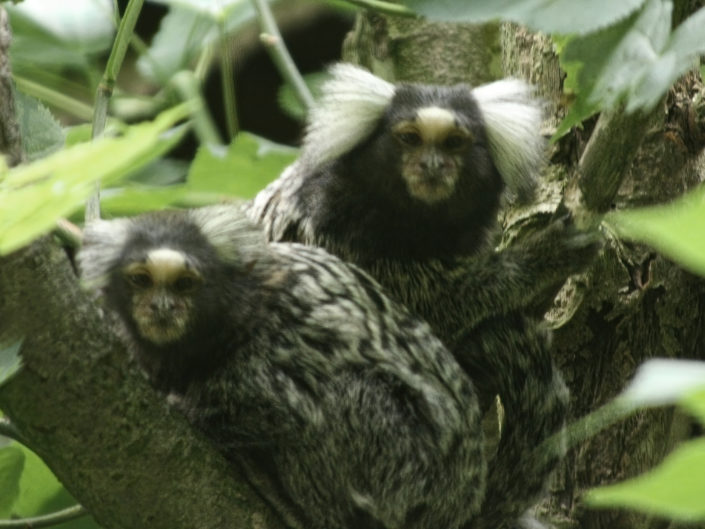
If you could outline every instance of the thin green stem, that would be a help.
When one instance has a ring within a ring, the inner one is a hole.
[[[417,17],[420,16],[413,11],[402,5],[379,0],[343,0],[351,4],[380,13],[398,16],[409,17]]]
[[[92,138],[97,138],[103,135],[107,118],[108,104],[112,94],[117,76],[121,68],[126,52],[131,41],[135,26],[141,10],[144,0],[129,0],[128,4],[119,25],[115,41],[108,59],[103,77],[98,86],[93,117]],[[88,200],[84,217],[86,221],[96,220],[100,218],[100,184],[96,183],[94,194]]]
[[[52,513],[46,515],[28,518],[5,520],[0,520],[0,529],[32,529],[53,526],[88,515],[88,511],[80,505],[77,505]]]
[[[114,44],[107,62],[103,78],[99,84],[96,99],[96,106],[93,123],[93,137],[99,137],[103,133],[107,115],[108,102],[112,94],[117,76],[122,66],[126,52],[132,39],[133,32],[143,4],[145,0],[129,0],[123,16],[120,22]]]
[[[52,106],[65,111],[83,120],[91,120],[93,115],[93,109],[88,105],[42,85],[19,76],[15,75],[14,80],[17,88],[22,92],[32,96]]]
[[[628,416],[638,409],[626,399],[618,397],[568,425],[559,432],[555,434],[541,444],[534,453],[546,457],[561,456],[564,452],[618,421]]]
[[[219,133],[208,111],[202,96],[198,80],[192,72],[184,70],[176,74],[173,78],[171,82],[182,100],[190,105],[190,112],[192,119],[195,132],[199,140],[203,144],[222,145],[223,143]]]
[[[81,247],[82,241],[82,232],[80,228],[66,219],[58,219],[53,231],[54,235],[60,239],[64,246],[77,249]]]
[[[273,62],[286,82],[291,86],[301,103],[307,108],[311,108],[314,104],[314,100],[312,95],[304,81],[285,45],[273,15],[266,0],[252,0],[257,11],[261,29],[263,32],[261,39]]]
[[[222,21],[220,27],[220,68],[224,107],[227,127],[228,138],[231,142],[237,133],[239,128],[236,103],[235,82],[233,71],[233,63],[232,48],[227,38]]]
[[[202,84],[205,79],[210,67],[216,48],[213,42],[203,47],[193,72],[195,76]]]

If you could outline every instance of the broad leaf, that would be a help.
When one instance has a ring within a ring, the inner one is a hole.
[[[231,9],[236,8],[250,2],[250,0],[222,0],[215,2],[211,0],[152,0],[156,3],[164,4],[173,7],[180,7],[187,8],[193,12],[201,12],[215,18],[221,15]]]
[[[131,186],[107,189],[101,194],[101,209],[109,216],[131,216],[139,213],[173,207],[187,206],[191,207],[196,205],[187,203],[186,199],[187,191],[184,185],[179,185],[159,187],[155,186],[129,185]]]
[[[690,393],[680,400],[680,404],[692,414],[697,417],[702,424],[705,425],[705,389],[700,389],[700,390]]]
[[[641,511],[684,521],[705,520],[705,471],[705,439],[697,439],[683,444],[667,457],[662,464],[642,476],[614,485],[594,489],[587,494],[586,500],[591,506],[612,508],[617,507],[627,507],[637,509]]]
[[[23,142],[23,150],[28,160],[34,160],[42,158],[63,147],[65,140],[64,132],[49,110],[36,99],[16,91],[15,96],[15,102],[17,110],[17,117]]]
[[[705,215],[705,186],[700,186],[670,204],[616,212],[608,215],[605,220],[614,227],[620,236],[647,243],[695,273],[705,275]]]
[[[12,512],[12,508],[20,493],[20,480],[24,468],[25,458],[22,449],[15,445],[11,445],[0,448],[0,518],[8,518]]]
[[[194,59],[204,46],[213,41],[217,35],[217,27],[213,19],[208,15],[179,7],[173,7],[170,11],[161,21],[159,30],[152,40],[152,44],[145,54],[141,56],[137,62],[138,69],[142,75],[156,82],[166,83],[176,72],[188,68]]]
[[[13,33],[13,41],[11,52],[14,70],[18,72],[26,69],[45,68],[59,71],[69,65],[84,69],[88,67],[87,54],[94,54],[108,50],[112,44],[115,26],[112,0],[73,0],[69,8],[61,2],[48,2],[44,0],[26,0],[16,5],[4,4],[9,14]]]
[[[179,71],[188,68],[205,47],[212,44],[220,37],[221,29],[227,34],[233,33],[255,18],[255,11],[250,0],[227,0],[216,2],[209,0],[159,0],[159,2],[171,6],[169,13],[162,19],[159,30],[146,54],[138,60],[138,70],[149,79],[158,80],[163,83]]]
[[[701,8],[682,23],[670,36],[659,57],[652,65],[642,83],[636,83],[633,95],[629,98],[628,110],[642,107],[647,108],[653,106],[679,77],[697,64],[698,57],[705,52],[705,37],[702,32],[705,25],[705,8]]]
[[[108,185],[126,176],[132,171],[162,154],[172,143],[163,140],[163,134],[176,122],[187,117],[187,105],[182,105],[163,113],[152,122],[129,127],[123,137],[115,138],[104,137],[94,142],[75,145],[36,162],[0,172],[0,253],[9,252],[25,244],[51,228],[58,218],[67,216],[81,205],[93,191],[95,181],[101,181]]]
[[[0,342],[0,386],[6,382],[15,374],[19,371],[22,365],[20,354],[22,340],[18,340],[12,343],[4,343]]]
[[[434,20],[442,20],[454,22],[462,21],[478,23],[493,20],[514,21],[548,33],[567,33],[584,34],[609,25],[625,17],[643,4],[644,0],[622,0],[617,2],[610,0],[555,0],[548,2],[544,0],[495,0],[490,2],[485,0],[405,0],[402,2],[416,12]]]
[[[677,78],[695,65],[698,56],[705,52],[705,40],[701,31],[705,24],[705,7],[687,19],[671,34],[672,2],[663,0],[648,0],[643,9],[618,24],[593,34],[571,39],[560,56],[561,65],[567,73],[565,90],[578,96],[555,136],[563,135],[570,127],[581,122],[599,109],[612,107],[624,100],[628,112],[652,108],[666,92]]]
[[[240,133],[229,147],[221,149],[204,146],[199,149],[188,176],[188,189],[192,191],[221,193],[225,197],[251,198],[267,184],[279,176],[282,170],[296,159],[298,151],[293,148],[279,145],[249,133]]]
[[[645,362],[640,366],[634,378],[620,396],[634,407],[646,407],[673,404],[688,398],[696,392],[705,388],[705,362],[689,360],[663,359],[653,359]]]
[[[253,198],[260,190],[279,175],[284,168],[295,160],[298,153],[296,149],[278,144],[249,133],[241,132],[230,146],[221,148],[204,146],[200,148],[189,170],[186,183],[165,186],[147,185],[130,185],[103,190],[101,203],[104,211],[111,216],[121,216],[132,215],[145,211],[173,207],[198,207],[226,200]],[[157,183],[151,179],[150,184]]]

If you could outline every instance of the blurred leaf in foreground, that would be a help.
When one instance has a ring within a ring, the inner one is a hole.
[[[618,234],[622,237],[647,243],[688,269],[698,274],[705,275],[705,207],[705,186],[702,185],[669,204],[610,213],[606,218],[606,222],[614,227]]]

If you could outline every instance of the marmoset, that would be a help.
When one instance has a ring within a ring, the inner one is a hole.
[[[78,261],[84,283],[102,294],[106,306],[120,316],[138,360],[154,386],[167,393],[195,427],[211,439],[232,463],[268,475],[276,486],[275,506],[283,498],[298,527],[327,529],[458,528],[477,514],[484,493],[486,466],[483,460],[481,418],[473,382],[427,325],[387,297],[372,277],[320,249],[296,244],[267,243],[261,230],[234,206],[215,206],[196,210],[159,212],[87,225]],[[260,492],[271,499],[272,489]]]
[[[360,265],[385,287],[389,295],[427,321],[476,383],[483,404],[499,393],[506,413],[496,462],[491,466],[484,509],[471,526],[497,528],[513,525],[520,514],[535,502],[556,459],[528,458],[532,449],[563,424],[568,400],[567,391],[548,351],[548,333],[524,313],[539,292],[581,270],[595,253],[597,245],[592,237],[572,231],[563,221],[557,221],[525,243],[495,253],[490,246],[491,235],[497,228],[497,211],[505,196],[525,201],[531,198],[544,157],[544,141],[539,132],[541,112],[529,86],[518,80],[505,80],[472,89],[465,85],[391,84],[357,67],[341,64],[332,68],[332,79],[324,84],[318,106],[311,111],[300,159],[255,198],[248,215],[262,225],[269,240],[298,242],[322,247],[347,261]]]

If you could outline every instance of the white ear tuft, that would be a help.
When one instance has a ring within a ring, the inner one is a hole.
[[[90,289],[100,289],[106,286],[113,268],[120,258],[130,233],[130,219],[121,218],[112,220],[98,220],[87,224],[84,228],[82,246],[77,256],[78,266],[83,284]]]
[[[394,95],[396,86],[355,65],[340,63],[331,68],[332,79],[325,82],[322,87],[322,95],[315,107],[311,109],[303,145],[303,155],[310,165],[317,167],[350,151],[372,133]]]
[[[492,157],[510,192],[521,200],[526,201],[531,197],[536,185],[536,179],[545,161],[545,141],[540,132],[542,113],[539,101],[535,97],[531,86],[519,80],[508,79],[495,82],[474,88],[472,92],[483,115]]]
[[[268,249],[264,234],[261,228],[248,219],[242,205],[234,204],[223,204],[209,206],[188,210],[189,217],[196,225],[203,235],[216,250],[221,259],[228,263],[242,265],[267,255]]]

